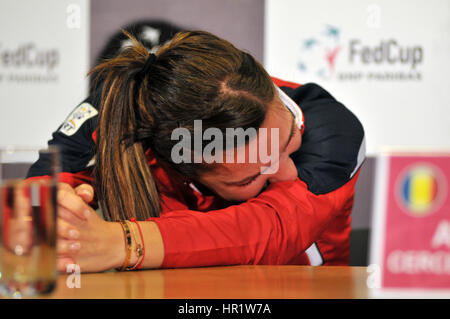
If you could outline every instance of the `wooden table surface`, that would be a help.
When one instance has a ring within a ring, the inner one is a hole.
[[[366,267],[330,267],[322,266],[318,267],[302,266],[230,266],[226,267],[218,267],[154,270],[123,272],[113,272],[90,274],[82,274],[79,281],[81,288],[69,288],[67,282],[75,283],[73,276],[65,275],[59,275],[56,291],[48,298],[79,298],[83,299],[100,298],[112,299],[117,298],[135,298],[212,299],[269,299],[338,298],[369,298],[369,292],[366,285],[367,275]]]

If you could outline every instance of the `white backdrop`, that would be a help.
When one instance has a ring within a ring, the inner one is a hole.
[[[23,146],[44,146],[54,130],[61,124],[70,112],[87,94],[87,81],[85,76],[88,70],[89,16],[89,0],[1,0],[0,5],[0,148],[10,145]]]
[[[266,0],[265,35],[265,65],[272,75],[302,83],[316,82],[322,85],[356,114],[362,121],[366,131],[369,154],[375,154],[381,145],[450,147],[450,92],[447,78],[450,73],[450,1],[446,0],[378,0],[374,1],[364,0]],[[73,108],[86,96],[87,86],[85,75],[88,70],[89,38],[89,0],[1,0],[0,5],[0,147],[11,145],[27,146],[44,145],[53,130],[57,128]]]
[[[298,0],[266,0],[265,35],[265,65],[271,75],[300,83],[315,82],[321,85],[356,114],[364,125],[367,138],[367,149],[370,156],[377,153],[383,145],[415,147],[450,147],[450,87],[448,79],[450,72],[450,0],[406,0],[402,1],[380,0],[318,0],[314,1]]]

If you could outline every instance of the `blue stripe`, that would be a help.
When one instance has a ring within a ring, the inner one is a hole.
[[[408,175],[405,179],[405,181],[403,185],[403,196],[406,202],[409,203],[410,203],[410,190],[411,176],[409,173]]]

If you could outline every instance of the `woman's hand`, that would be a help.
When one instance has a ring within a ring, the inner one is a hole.
[[[79,265],[82,272],[98,272],[107,270],[121,266],[125,256],[123,232],[119,223],[107,222],[100,218],[96,213],[88,204],[94,198],[94,190],[91,185],[84,184],[79,186],[74,189],[69,185],[64,183],[60,183],[58,193],[58,239],[57,243],[58,263],[58,270],[65,273],[67,264],[75,263]]]

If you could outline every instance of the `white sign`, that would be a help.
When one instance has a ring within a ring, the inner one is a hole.
[[[266,0],[265,47],[265,66],[271,75],[299,83],[315,82],[321,85],[346,106],[362,121],[366,132],[368,153],[372,155],[378,152],[382,145],[406,146],[450,147],[450,93],[447,77],[450,71],[449,55],[450,51],[450,0],[425,1],[421,0],[401,1],[377,0],[343,0],[339,1],[327,0],[310,1],[302,0]]]
[[[85,98],[87,93],[87,75],[89,64],[88,53],[89,31],[89,0],[42,0],[38,1],[10,0],[0,2],[0,147],[11,146],[45,146],[47,141],[75,106]]]

